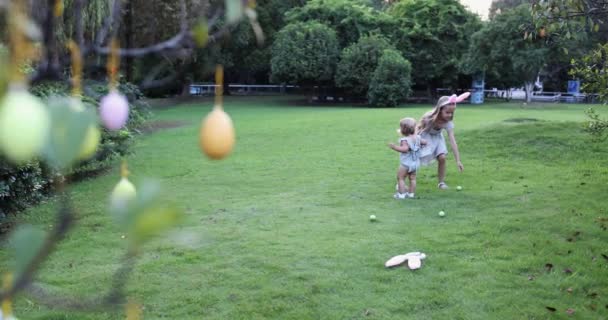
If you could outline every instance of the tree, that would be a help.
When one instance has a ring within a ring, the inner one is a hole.
[[[393,107],[396,106],[410,96],[411,88],[411,81],[410,74],[412,69],[410,62],[404,59],[399,51],[391,49],[384,50],[377,67],[373,73],[368,92],[368,100],[371,106]]]
[[[369,1],[363,0],[310,0],[305,6],[292,9],[286,13],[288,22],[294,22],[317,21],[328,26],[336,31],[340,44],[341,49],[357,41],[362,36],[374,32],[381,34],[391,39],[395,25],[393,19],[384,12],[376,10],[371,6]]]
[[[361,37],[357,42],[350,45],[342,51],[335,78],[335,82],[338,87],[344,88],[351,94],[355,96],[366,96],[371,80],[370,76],[378,66],[378,62],[385,49],[392,48],[387,39],[381,36],[375,35]]]
[[[226,84],[231,80],[241,83],[268,83],[271,72],[271,48],[276,36],[277,32],[286,25],[285,18],[285,12],[295,7],[303,6],[303,1],[297,0],[262,0],[256,2],[256,9],[259,23],[264,26],[264,43],[255,42],[256,37],[252,29],[246,21],[243,21],[237,25],[231,36],[220,46],[219,54],[216,58],[199,60],[197,64],[202,64],[209,60],[213,61],[219,59],[226,62],[226,75],[231,75],[231,77],[226,79]],[[211,68],[207,67],[206,70],[213,70],[213,64],[211,64]],[[205,76],[209,78],[210,71]],[[193,71],[200,68],[194,67]]]
[[[463,62],[463,66],[470,74],[483,72],[499,84],[508,87],[523,83],[526,91],[526,101],[530,102],[534,83],[539,73],[546,64],[548,54],[550,49],[545,39],[534,39],[525,32],[524,27],[531,22],[531,14],[528,5],[521,5],[516,8],[500,14],[486,24],[483,29],[474,34],[467,54]]]
[[[597,93],[601,102],[608,104],[608,44],[598,45],[598,47],[587,55],[578,60],[573,59],[572,66],[571,75],[578,77],[582,80],[582,87],[583,91],[592,94]],[[588,132],[596,141],[605,141],[608,137],[608,120],[600,118],[600,116],[592,107],[586,111],[589,119],[584,126],[584,130]]]
[[[471,35],[481,27],[479,18],[467,10],[457,0],[404,0],[391,5],[387,12],[397,20],[400,34],[396,38],[396,46],[411,63],[413,68],[412,73],[414,83],[419,86],[426,86],[429,96],[434,95],[434,87],[454,84],[458,81],[459,67],[459,62],[467,50]]]
[[[493,0],[489,9],[489,19],[491,20],[497,15],[506,11],[514,8],[520,5],[525,3],[529,4],[533,1],[531,0]]]
[[[285,82],[295,84],[309,85],[327,83],[333,79],[339,53],[338,42],[335,31],[319,22],[290,23],[279,32],[272,48],[271,68],[272,72],[271,78],[273,82]]]
[[[534,0],[532,6],[533,12],[537,27],[541,28],[545,27],[557,30],[561,29],[567,32],[574,30],[580,30],[582,29],[598,31],[601,24],[605,23],[604,19],[608,16],[608,2],[603,0]],[[576,25],[569,24],[574,21],[582,22],[582,24]]]

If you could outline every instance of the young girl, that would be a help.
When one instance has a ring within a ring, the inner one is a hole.
[[[416,134],[416,120],[412,118],[405,118],[400,121],[400,128],[399,132],[404,136],[399,141],[399,146],[389,142],[389,147],[394,150],[400,152],[400,165],[397,174],[397,193],[393,196],[397,199],[414,198],[416,186],[416,174],[417,170],[420,165],[419,156],[419,151],[422,145],[426,144],[426,141]],[[406,175],[409,179],[409,188],[405,189],[405,181]]]
[[[445,182],[447,149],[444,137],[441,132],[446,129],[450,143],[459,171],[462,172],[464,168],[461,160],[454,132],[453,118],[456,107],[456,103],[462,101],[468,97],[471,93],[467,92],[459,96],[454,95],[450,96],[442,96],[438,101],[434,109],[424,114],[418,126],[418,131],[422,138],[429,143],[420,151],[420,160],[422,164],[428,164],[436,160],[438,161],[438,188],[447,190],[448,186]]]

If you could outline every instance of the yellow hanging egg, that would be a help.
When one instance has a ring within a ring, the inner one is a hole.
[[[226,157],[232,150],[235,143],[235,132],[231,118],[220,107],[216,106],[212,112],[211,112],[203,119],[199,136],[199,144],[201,149],[209,158],[217,160]]]
[[[112,209],[117,210],[122,210],[126,209],[129,204],[136,196],[136,190],[134,186],[126,177],[122,177],[118,184],[114,188],[111,195],[111,205]]]
[[[94,155],[101,140],[101,133],[99,129],[96,125],[91,125],[87,130],[78,158],[81,160],[85,160],[88,159]]]
[[[50,129],[51,123],[49,114],[44,104],[38,99],[25,90],[10,90],[0,104],[0,149],[8,158],[17,163],[25,162],[35,157],[42,151]]]

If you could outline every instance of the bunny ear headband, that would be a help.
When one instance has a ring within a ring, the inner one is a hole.
[[[470,92],[466,92],[462,94],[457,96],[458,95],[454,94],[451,96],[449,98],[446,104],[454,104],[459,103],[463,101],[470,96]]]

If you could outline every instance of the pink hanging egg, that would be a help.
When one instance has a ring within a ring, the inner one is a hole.
[[[103,97],[100,102],[99,110],[101,121],[106,128],[110,130],[119,130],[126,124],[129,114],[129,107],[128,102],[124,95],[113,89],[109,94]]]

